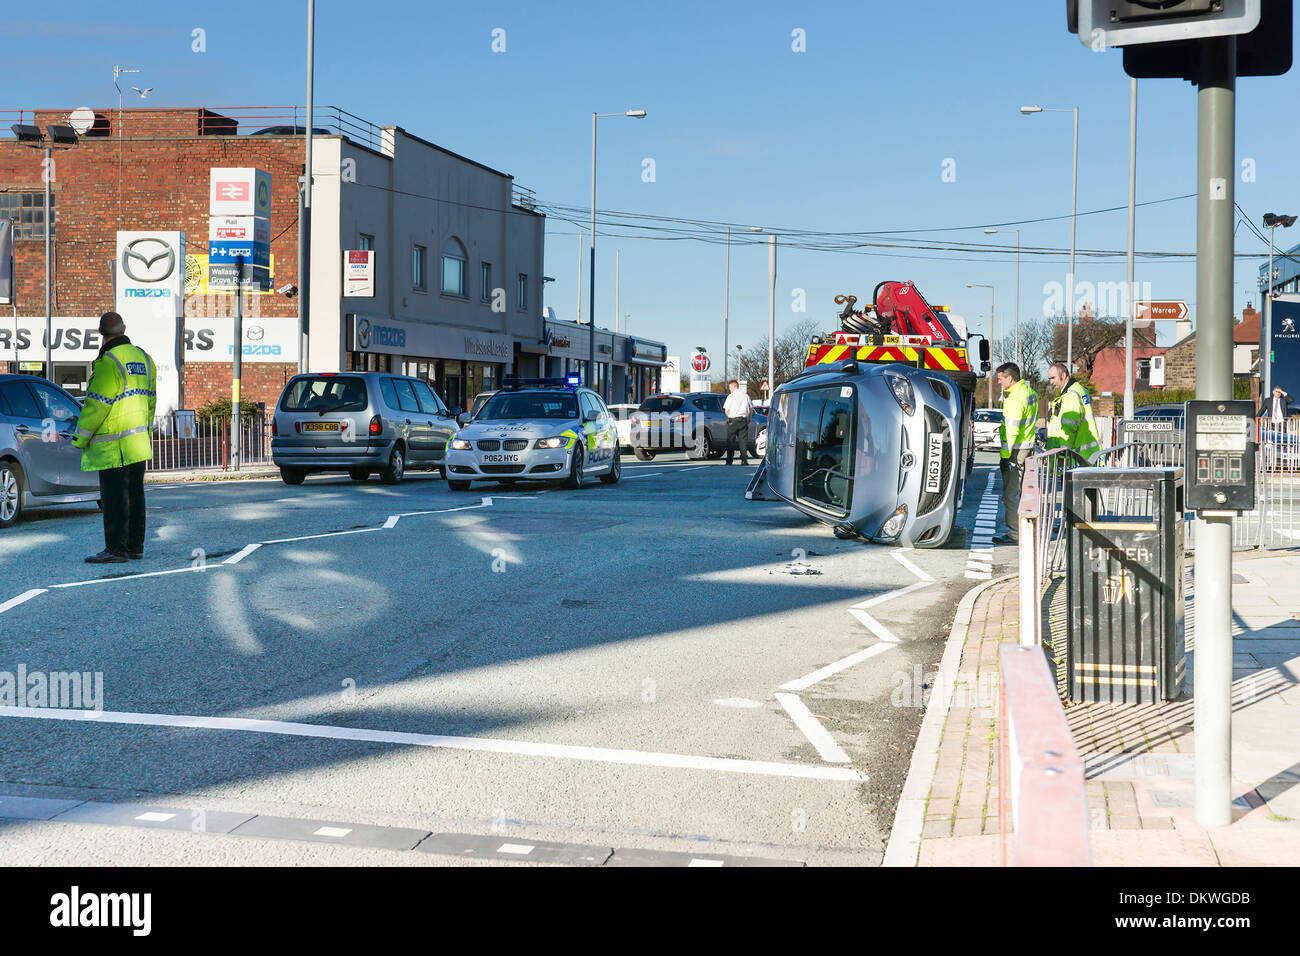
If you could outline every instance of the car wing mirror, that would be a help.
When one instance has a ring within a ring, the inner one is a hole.
[[[459,412],[455,417],[458,424],[463,427],[469,423],[470,419],[469,413]]]
[[[589,422],[596,421],[599,416],[599,412],[594,410],[587,410],[584,414],[584,421]]]

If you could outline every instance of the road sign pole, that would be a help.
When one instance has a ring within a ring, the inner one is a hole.
[[[1269,257],[1267,277],[1264,295],[1264,316],[1261,359],[1263,386],[1261,393],[1261,401],[1267,401],[1271,397],[1272,327],[1273,274],[1274,264],[1274,234],[1276,226],[1269,226]]]
[[[232,397],[230,451],[230,466],[232,471],[240,471],[241,444],[240,440],[241,428],[241,407],[242,403],[241,390],[242,365],[243,319],[242,297],[243,293],[243,257],[236,257],[236,278],[232,362]]]
[[[1201,39],[1198,93],[1197,336],[1197,398],[1205,401],[1232,399],[1232,330],[1236,37]],[[1231,618],[1232,517],[1198,515],[1195,531],[1194,571],[1196,641],[1194,675],[1195,817],[1200,826],[1227,826],[1231,821],[1231,745],[1232,655]]]
[[[1137,78],[1130,79],[1129,187],[1128,200],[1127,298],[1128,313],[1125,332],[1126,366],[1123,405],[1123,417],[1126,422],[1132,420],[1134,412],[1134,341],[1135,301],[1136,297],[1134,275],[1135,245],[1135,194],[1136,172],[1137,116]]]

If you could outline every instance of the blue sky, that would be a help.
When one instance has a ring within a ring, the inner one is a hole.
[[[515,176],[543,201],[585,208],[589,201],[590,113],[645,108],[648,118],[600,120],[599,208],[787,230],[842,232],[938,229],[1066,216],[1021,227],[1024,246],[1069,248],[1071,122],[1068,114],[1019,115],[1021,104],[1080,108],[1079,212],[1126,204],[1129,86],[1117,51],[1093,54],[1065,31],[1064,2],[1030,0],[994,5],[938,0],[841,3],[738,2],[627,4],[591,2],[454,4],[388,0],[368,4],[317,0],[316,99],[383,125],[394,124]],[[124,85],[153,86],[150,106],[301,104],[304,100],[305,2],[231,0],[208,8],[147,0],[123,6],[52,1],[7,24],[12,54],[7,72],[8,109],[113,104],[113,64],[139,69]],[[849,291],[865,302],[881,279],[914,279],[931,301],[951,304],[977,330],[987,330],[988,289],[966,289],[966,282],[995,284],[999,327],[1006,329],[1014,309],[1014,256],[871,248],[859,254],[780,248],[777,329],[809,316],[834,326],[834,294]],[[723,248],[714,243],[602,236],[598,246],[597,324],[613,326],[615,248],[622,252],[620,305],[634,333],[660,338],[681,355],[696,345],[722,350]],[[1237,200],[1256,224],[1265,211],[1300,212],[1295,128],[1283,106],[1296,100],[1297,72],[1282,77],[1242,79],[1238,86],[1238,161],[1254,160],[1254,181],[1236,180]],[[1190,83],[1161,79],[1140,84],[1138,202],[1181,196],[1195,191],[1196,93]],[[762,247],[736,243],[731,256],[731,343],[751,343],[767,333],[767,255]],[[547,302],[565,319],[576,316],[578,226],[552,217],[546,237]],[[1195,240],[1195,200],[1185,199],[1138,209],[1139,250],[1192,252]],[[1195,300],[1193,262],[1138,259],[1137,276],[1156,298]],[[1048,283],[1064,283],[1066,255],[1022,257],[1020,315],[1041,316]],[[1127,214],[1122,210],[1078,219],[1078,248],[1124,250]],[[1105,261],[1078,260],[1078,282],[1120,282],[1125,277],[1123,255]],[[974,229],[912,234],[916,238],[1014,244],[1013,226],[992,237]],[[1238,264],[1235,308],[1258,300],[1255,262]],[[1236,239],[1238,252],[1267,251],[1243,226]],[[206,30],[206,53],[191,52],[193,29]],[[995,22],[986,11],[997,6],[1012,12],[1017,22]],[[505,30],[505,53],[492,52],[495,28]],[[806,52],[792,50],[794,30],[804,31]],[[654,160],[654,182],[642,179],[646,159]],[[807,312],[792,310],[801,289]]]

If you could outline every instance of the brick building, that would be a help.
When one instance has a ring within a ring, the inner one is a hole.
[[[434,380],[449,405],[467,407],[476,392],[496,386],[508,370],[536,374],[544,351],[541,299],[544,218],[515,188],[511,177],[392,127],[379,127],[340,111],[321,107],[313,141],[313,187],[310,369],[320,371],[368,368],[408,372]],[[13,314],[0,317],[0,368],[46,374],[76,393],[83,389],[99,345],[96,318],[113,305],[117,230],[181,231],[187,235],[182,406],[192,409],[230,394],[234,294],[207,290],[210,168],[254,166],[271,174],[270,246],[273,290],[298,285],[298,183],[304,165],[301,126],[263,130],[279,118],[242,110],[123,109],[95,110],[93,124],[70,149],[55,151],[52,178],[53,370],[44,369],[45,310],[42,154],[13,139],[0,139],[0,215],[15,218]],[[298,300],[270,290],[244,296],[243,395],[247,401],[274,403],[286,379],[298,370]],[[374,250],[373,295],[353,298],[344,294],[343,251]],[[8,123],[67,124],[67,110],[10,111]]]
[[[1190,324],[1179,323],[1176,343],[1165,352],[1165,388],[1175,390],[1194,390],[1196,386],[1196,332],[1190,329]],[[1257,376],[1258,372],[1260,325],[1260,315],[1258,311],[1248,306],[1243,309],[1241,321],[1234,319],[1233,342],[1233,369],[1235,377]]]

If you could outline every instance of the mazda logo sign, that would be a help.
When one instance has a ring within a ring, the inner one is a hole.
[[[371,324],[368,319],[362,318],[357,321],[356,328],[356,338],[358,347],[362,349],[368,349],[370,345],[371,335]]]
[[[121,267],[125,275],[134,282],[149,283],[162,282],[171,276],[176,267],[176,254],[171,245],[162,239],[151,237],[144,237],[129,242],[123,249],[121,260]]]
[[[251,341],[260,341],[264,336],[264,328],[259,326],[251,326],[245,329],[245,337]]]

